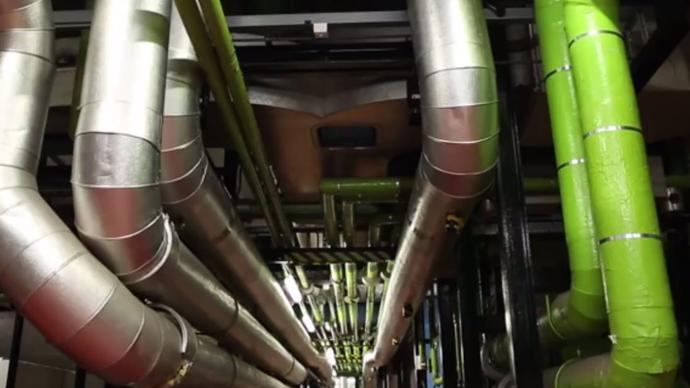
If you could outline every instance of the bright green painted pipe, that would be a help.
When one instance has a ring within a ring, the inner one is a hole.
[[[330,266],[331,280],[334,293],[335,304],[337,319],[341,334],[345,334],[348,332],[347,327],[348,327],[347,320],[347,311],[345,305],[343,283],[344,283],[342,265],[340,264],[331,264]]]
[[[570,291],[558,297],[549,310],[549,314],[539,320],[541,346],[546,347],[577,339],[600,335],[607,331],[607,320],[603,285],[590,199],[584,147],[572,72],[564,69],[572,68],[565,29],[565,10],[563,0],[535,0],[537,26],[539,33],[544,74],[548,75],[545,81],[553,135],[565,231],[570,263],[571,279]]]
[[[357,287],[357,265],[354,263],[345,263],[345,274],[347,294],[347,303],[349,307],[349,315],[351,332],[355,341],[359,341],[359,297]]]
[[[222,73],[233,98],[234,107],[241,123],[245,141],[249,148],[250,155],[255,162],[257,171],[267,195],[269,203],[274,215],[277,220],[281,236],[287,246],[294,246],[296,242],[292,228],[284,212],[268,161],[262,138],[254,112],[250,102],[243,74],[236,53],[223,8],[220,0],[205,0],[198,2],[201,7],[211,39],[215,46],[217,54],[220,60]],[[177,0],[178,4],[185,0]],[[191,4],[196,1],[186,1]]]
[[[274,244],[283,245],[281,234],[275,222],[266,196],[244,140],[237,117],[232,108],[232,101],[225,86],[225,82],[217,56],[209,39],[205,24],[195,1],[185,0],[174,0],[192,42],[195,51],[205,73],[221,114],[222,119],[227,129],[238,156],[249,185],[253,192],[265,216]]]
[[[559,180],[555,178],[529,177],[525,177],[523,181],[523,188],[526,193],[551,193],[558,192],[559,188]],[[543,42],[543,36],[542,39]]]
[[[412,188],[412,179],[390,178],[347,178],[345,179],[323,179],[320,184],[321,192],[325,194],[335,195],[344,199],[368,201],[396,200],[405,194],[409,194]]]
[[[572,363],[562,368],[554,385],[560,387],[637,387],[660,388],[671,387],[679,361],[678,339],[662,244],[659,239],[647,237],[660,235],[643,136],[639,130],[641,124],[624,45],[618,26],[618,2],[613,0],[566,0],[566,25],[585,146],[592,204],[606,286],[611,336],[614,340],[611,358],[599,358],[606,365],[595,380],[590,372],[575,373],[587,360]]]
[[[363,282],[366,287],[366,297],[365,320],[365,326],[364,331],[366,344],[368,344],[369,337],[372,333],[373,322],[374,318],[375,300],[376,285],[378,284],[379,276],[379,265],[375,262],[368,262],[366,269],[366,274],[363,278]]]

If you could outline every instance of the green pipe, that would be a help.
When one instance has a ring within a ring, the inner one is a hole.
[[[345,200],[347,201],[343,201],[342,208],[342,212],[343,234],[345,242],[347,247],[354,247],[354,243],[356,231],[355,220],[355,206],[354,202]]]
[[[333,287],[337,319],[341,334],[347,334],[347,313],[344,301],[343,278],[342,264],[331,264],[330,267],[332,287]]]
[[[618,0],[566,0],[565,5],[566,27],[587,159],[587,167],[594,218],[607,293],[610,329],[613,346],[611,356],[603,358],[601,372],[593,382],[591,372],[575,373],[584,360],[563,366],[551,384],[560,387],[638,387],[663,388],[672,386],[679,361],[678,337],[659,227],[636,98],[631,79],[624,42],[618,26]]]
[[[559,180],[555,178],[541,177],[527,177],[523,179],[523,188],[525,192],[530,193],[553,193],[558,192],[559,188]],[[542,36],[541,38],[542,42],[544,39]],[[543,42],[542,45],[543,48]]]
[[[210,40],[196,1],[182,0],[175,0],[175,2],[200,63],[204,71],[216,101],[220,113],[249,184],[265,216],[268,227],[275,245],[284,246],[284,241],[272,215],[270,207],[254,165],[245,143],[236,114],[232,108],[232,101],[227,90],[219,62]]]
[[[355,341],[359,341],[359,326],[358,322],[359,320],[358,316],[359,310],[359,297],[357,287],[357,263],[345,263],[345,274],[347,293],[347,301],[349,308],[350,327]]]
[[[326,239],[330,247],[339,247],[339,234],[337,220],[337,214],[335,197],[332,195],[323,194],[322,197],[322,203],[325,228]]]
[[[221,69],[234,102],[234,106],[240,121],[246,143],[249,147],[250,157],[254,160],[261,181],[266,191],[271,208],[278,222],[279,230],[287,246],[295,246],[295,237],[290,223],[287,218],[283,209],[273,175],[269,164],[260,130],[250,101],[241,67],[237,57],[225,14],[220,0],[205,0],[198,2],[201,7],[211,39],[215,46],[218,57],[223,65]],[[191,0],[187,3],[196,3]]]
[[[367,344],[372,333],[372,329],[374,316],[376,285],[378,284],[379,276],[379,265],[375,262],[368,262],[366,269],[366,274],[363,278],[363,282],[366,287],[366,298],[365,321],[364,335]]]
[[[320,184],[321,192],[327,194],[341,197],[345,199],[354,200],[374,201],[385,200],[393,200],[400,199],[402,195],[409,194],[412,188],[413,180],[408,178],[346,178],[344,179],[323,179]]]
[[[569,70],[572,66],[568,49],[568,41],[565,31],[565,12],[563,0],[535,0],[536,20],[539,33],[544,74],[548,75],[545,81],[553,135],[565,233],[570,263],[571,279],[570,291],[559,296],[550,307],[548,314],[539,320],[539,330],[542,347],[547,348],[573,340],[601,335],[607,331],[607,320],[603,285],[590,199],[589,185],[585,160],[585,153],[573,77]]]

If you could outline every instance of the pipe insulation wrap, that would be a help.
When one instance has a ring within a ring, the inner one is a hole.
[[[161,194],[167,208],[184,220],[186,205],[195,206],[206,204],[200,198],[207,196],[223,195],[224,191],[207,158],[201,137],[199,99],[203,76],[192,46],[178,12],[173,8],[171,23],[168,66],[165,96],[161,158]],[[302,383],[307,378],[307,373],[303,366],[265,329],[244,309],[240,305],[236,324],[227,331],[228,342],[261,367],[294,384]],[[208,220],[210,216],[202,214],[199,219]],[[217,211],[218,207],[211,207],[212,211]]]
[[[323,380],[331,380],[332,369],[324,357],[319,354],[311,343],[307,333],[295,315],[289,302],[280,285],[266,265],[250,237],[244,229],[230,197],[203,154],[203,146],[199,132],[198,105],[190,94],[192,89],[179,90],[170,93],[182,93],[181,99],[186,100],[175,107],[167,102],[164,120],[162,167],[162,194],[167,210],[186,225],[182,233],[185,240],[206,259],[206,264],[226,282],[236,285],[244,300],[251,302],[261,322],[274,333],[303,364],[316,371]],[[241,136],[215,55],[198,8],[194,2],[178,0],[177,5],[196,52],[203,68],[226,121],[233,123],[232,140],[241,156],[249,157]],[[243,162],[244,170],[250,178],[256,173]],[[256,195],[260,201],[264,195]]]
[[[374,350],[365,356],[364,367],[365,383],[374,384],[373,372],[392,358],[409,327],[433,274],[434,265],[447,237],[446,225],[449,218],[463,220],[469,217],[475,202],[492,186],[498,151],[498,100],[494,66],[481,1],[466,1],[444,0],[439,1],[409,0],[408,5],[420,85],[423,123],[423,152],[412,193],[404,228],[387,292],[391,297],[385,297],[381,310]]]
[[[104,0],[97,3],[94,15],[83,83],[82,99],[76,135],[72,181],[78,230],[86,242],[123,281],[138,294],[173,307],[201,331],[213,336],[225,346],[238,350],[251,360],[261,361],[265,354],[275,357],[275,362],[259,364],[266,370],[293,383],[300,383],[303,379],[292,358],[239,304],[210,272],[179,239],[172,224],[163,212],[159,185],[161,129],[171,6],[171,1]],[[275,379],[271,379],[273,387],[285,386]],[[223,368],[217,368],[216,372],[224,374]]]
[[[330,379],[331,369],[325,358],[321,357],[311,343],[307,334],[295,315],[289,302],[280,285],[264,262],[250,237],[245,230],[228,193],[214,171],[206,155],[201,134],[199,100],[203,78],[203,73],[181,19],[175,9],[172,16],[172,23],[165,103],[164,108],[161,156],[161,193],[165,209],[185,224],[182,236],[218,276],[229,284],[233,284],[244,300],[252,304],[251,308],[268,328],[279,337],[301,362],[318,371],[321,378]],[[283,349],[283,355],[277,359],[275,353],[263,355],[265,363],[277,364],[281,359],[285,373],[288,358],[296,365],[290,373],[289,380],[298,383],[306,379],[306,369]]]
[[[113,384],[146,387],[160,386],[174,378],[192,361],[196,365],[187,371],[191,376],[205,366],[204,361],[193,358],[185,361],[181,352],[183,346],[194,343],[196,336],[190,336],[188,344],[183,343],[182,334],[183,325],[164,314],[158,313],[143,304],[109,271],[89,253],[38,194],[35,175],[38,163],[54,70],[53,37],[50,2],[46,0],[32,1],[5,1],[0,4],[0,114],[3,118],[0,128],[0,232],[0,286],[22,315],[31,321],[47,339],[83,367]],[[206,346],[195,346],[213,356],[221,352],[218,348]]]

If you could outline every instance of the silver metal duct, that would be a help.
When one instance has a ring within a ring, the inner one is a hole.
[[[492,186],[498,150],[498,101],[493,60],[481,0],[407,0],[420,85],[423,126],[423,151],[392,275],[383,306],[374,349],[365,356],[364,365],[365,384],[375,386],[375,369],[388,363],[407,331],[432,277],[432,271],[439,252],[447,236],[446,229],[449,224],[462,228],[478,198]]]
[[[179,239],[172,224],[163,212],[159,188],[161,131],[171,0],[101,0],[95,8],[83,83],[82,98],[75,142],[72,180],[77,227],[82,238],[101,260],[134,292],[151,300],[171,306],[201,331],[216,338],[224,346],[238,351],[267,371],[293,384],[298,384],[306,380],[306,371],[227,291],[211,273]]]
[[[38,194],[35,176],[38,164],[54,68],[53,43],[50,2],[46,0],[5,0],[0,3],[0,118],[0,203],[0,286],[19,311],[35,325],[46,338],[82,366],[113,384],[146,387],[162,386],[174,380],[182,387],[283,387],[277,380],[244,367],[241,362],[210,343],[196,336],[186,322],[169,309],[161,314],[143,304],[109,271],[90,254]]]
[[[184,240],[189,243],[210,268],[229,283],[246,300],[254,304],[252,309],[267,327],[280,337],[297,358],[316,371],[320,378],[327,382],[332,378],[332,370],[325,358],[319,355],[295,314],[281,287],[260,256],[253,242],[244,229],[228,194],[212,168],[206,156],[200,130],[199,96],[201,83],[198,64],[189,39],[177,16],[173,14],[173,27],[171,31],[170,56],[163,123],[161,190],[166,209],[176,218],[180,219],[185,226],[181,232]]]

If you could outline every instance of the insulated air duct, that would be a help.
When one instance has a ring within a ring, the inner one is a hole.
[[[481,0],[408,0],[420,84],[423,126],[423,151],[413,190],[403,233],[383,306],[374,349],[366,355],[364,362],[365,384],[375,385],[375,369],[388,363],[408,329],[432,277],[432,271],[440,250],[447,236],[446,229],[449,222],[461,227],[469,216],[474,205],[493,183],[498,147],[498,102],[494,67]]]
[[[96,5],[85,69],[73,164],[73,186],[77,226],[80,234],[87,244],[125,284],[138,294],[173,307],[203,333],[213,336],[225,346],[238,351],[265,370],[290,383],[299,384],[306,380],[306,371],[223,287],[211,273],[178,238],[173,225],[162,211],[159,187],[161,128],[171,5],[171,0],[160,0],[143,2],[132,0],[101,0]],[[193,55],[183,43],[173,48],[170,74],[176,77],[172,89],[187,81],[197,82]],[[174,45],[180,44],[184,30],[177,17],[173,26]],[[170,93],[172,106],[181,94]]]
[[[122,283],[90,254],[38,194],[35,175],[38,164],[53,73],[53,37],[50,2],[46,0],[0,1],[0,115],[3,119],[0,123],[0,250],[0,286],[18,310],[36,326],[46,338],[87,370],[97,374],[112,384],[142,387],[158,387],[175,383],[182,387],[282,387],[278,381],[261,373],[226,353],[202,337],[197,337],[186,322],[170,309],[160,314],[141,303]]]
[[[332,371],[327,361],[318,354],[301,324],[296,317],[280,285],[262,259],[256,247],[242,225],[229,195],[213,170],[205,152],[200,130],[199,96],[202,82],[199,65],[188,37],[180,24],[179,16],[175,12],[171,33],[170,56],[163,123],[161,192],[166,209],[185,224],[181,236],[205,259],[205,263],[230,284],[247,300],[254,304],[256,313],[265,325],[273,331],[301,361],[318,372],[319,377],[325,381],[330,380]]]

